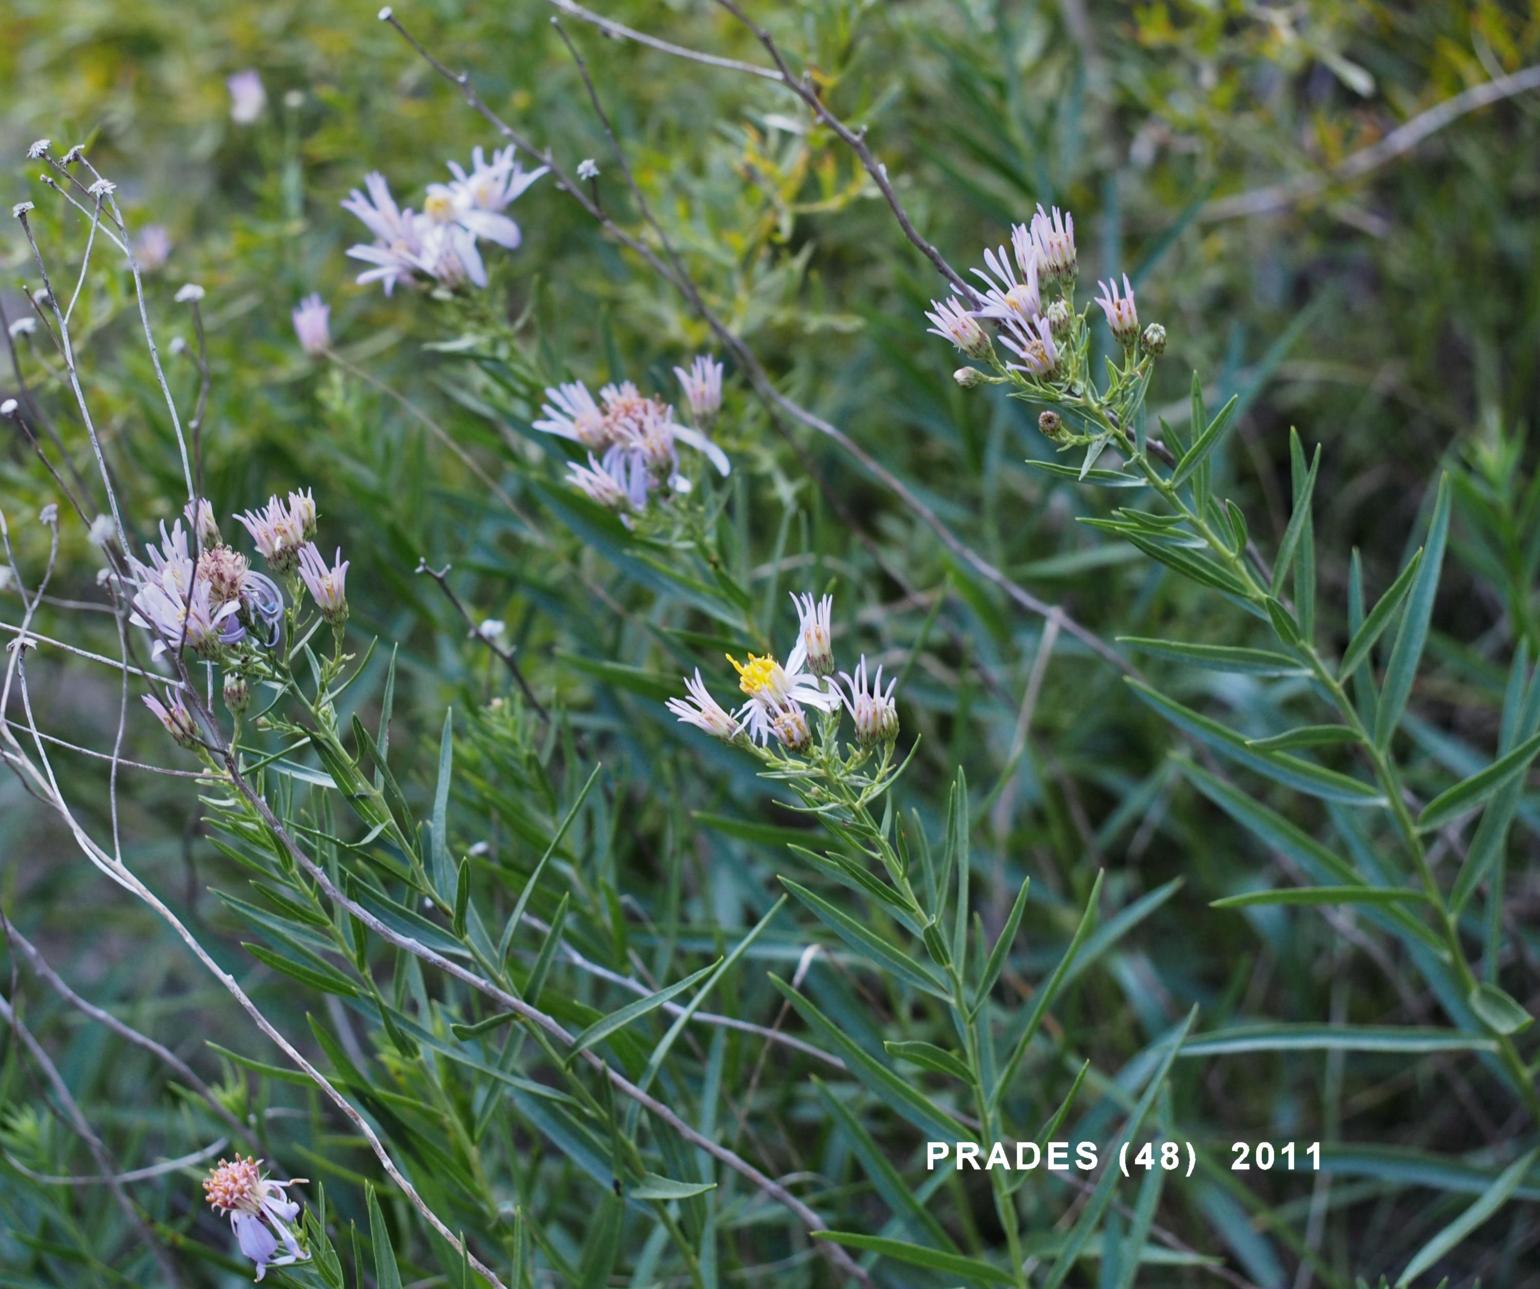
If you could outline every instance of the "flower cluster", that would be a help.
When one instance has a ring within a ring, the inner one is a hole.
[[[853,674],[840,672],[836,681],[832,642],[832,597],[792,594],[799,620],[797,637],[783,664],[772,655],[748,655],[746,663],[728,655],[746,701],[734,712],[723,707],[711,694],[698,670],[684,680],[687,698],[669,698],[667,708],[678,720],[723,740],[766,747],[772,739],[789,752],[802,753],[813,747],[814,735],[807,709],[835,716],[842,708],[850,716],[859,748],[891,747],[900,731],[894,694],[896,679],[883,686],[883,668],[871,673],[863,655]]]
[[[145,561],[128,555],[127,593],[132,605],[130,622],[150,632],[152,658],[189,648],[201,659],[227,663],[224,691],[231,710],[241,711],[250,692],[243,673],[260,653],[276,649],[284,635],[286,595],[274,578],[251,567],[248,557],[225,543],[210,503],[200,498],[168,527],[161,523],[161,541],[147,545]],[[323,619],[339,632],[349,616],[344,584],[348,565],[339,552],[330,568],[313,541],[318,511],[309,489],[270,498],[264,506],[237,516],[273,573],[288,581],[291,599],[304,587]],[[146,695],[145,703],[180,745],[193,746],[198,740],[196,720],[181,699],[169,693],[166,702]]]
[[[979,289],[930,303],[928,331],[950,341],[966,358],[994,361],[1003,379],[1023,379],[1031,383],[1073,384],[1076,344],[1084,331],[1084,319],[1073,312],[1073,296],[1079,266],[1072,216],[1055,208],[1047,212],[1040,204],[1029,223],[1012,226],[1009,247],[985,248],[983,267],[971,270],[981,283]],[[1100,283],[1096,300],[1115,338],[1128,355],[1158,356],[1165,344],[1165,330],[1153,325],[1141,333],[1133,287],[1126,276]],[[964,366],[955,374],[959,384],[968,389],[990,379],[982,372]],[[1002,364],[995,356],[996,339],[1008,355]]]
[[[205,1200],[217,1212],[228,1215],[241,1252],[256,1265],[255,1281],[262,1281],[268,1266],[286,1266],[309,1260],[309,1254],[301,1247],[292,1226],[299,1213],[299,1204],[288,1198],[285,1188],[303,1183],[305,1179],[278,1182],[269,1179],[261,1172],[259,1159],[237,1157],[233,1160],[221,1160],[203,1181]]]
[[[365,191],[355,189],[341,205],[365,224],[375,240],[350,247],[347,255],[371,265],[356,280],[361,284],[379,280],[388,296],[398,283],[416,284],[425,278],[453,289],[467,282],[483,288],[489,280],[477,242],[483,239],[512,251],[522,242],[518,224],[503,212],[531,185],[546,173],[547,166],[526,172],[517,160],[515,147],[509,145],[487,158],[479,146],[473,151],[471,168],[468,172],[456,162],[448,162],[453,181],[428,185],[422,211],[397,206],[384,175],[374,171],[365,177]]]
[[[680,422],[674,406],[660,398],[642,394],[631,381],[603,386],[597,399],[582,382],[571,382],[547,389],[541,418],[532,423],[535,429],[568,439],[586,450],[587,462],[568,462],[569,482],[599,504],[623,513],[642,512],[654,492],[689,492],[690,481],[681,474],[678,448],[681,443],[703,454],[724,477],[730,471],[729,459],[705,432],[721,407],[723,365],[707,357],[697,356],[688,371],[675,368],[689,413],[690,424]]]

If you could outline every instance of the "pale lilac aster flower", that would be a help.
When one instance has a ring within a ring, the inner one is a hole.
[[[520,245],[521,235],[518,225],[502,212],[549,169],[543,166],[526,172],[516,160],[516,149],[511,145],[497,151],[487,160],[479,146],[473,150],[471,171],[467,173],[456,161],[447,163],[455,182],[429,185],[424,212],[437,223],[457,223],[473,237],[481,237],[511,250]]]
[[[1031,239],[1035,246],[1041,276],[1050,282],[1062,283],[1073,280],[1077,272],[1078,262],[1072,215],[1053,207],[1050,215],[1039,203],[1031,222]]]
[[[804,650],[809,670],[816,676],[823,677],[833,673],[835,665],[832,649],[832,596],[826,594],[816,601],[810,593],[792,593],[791,597],[799,615],[799,641]]]
[[[1027,324],[1019,327],[1013,323],[1001,331],[1001,342],[1023,361],[1007,365],[1013,369],[1024,371],[1035,377],[1048,377],[1056,371],[1060,358],[1050,325],[1046,318],[1039,316]]]
[[[927,330],[948,340],[961,352],[970,357],[981,359],[987,357],[991,348],[989,337],[973,315],[953,296],[941,301],[931,300],[932,308],[926,312],[926,317],[933,325]]]
[[[292,490],[287,495],[290,512],[298,524],[303,535],[307,540],[313,537],[316,531],[318,515],[312,489]]]
[[[296,336],[303,351],[312,356],[323,354],[330,346],[329,317],[329,307],[319,294],[312,294],[302,299],[291,315]]]
[[[242,599],[250,571],[249,562],[245,556],[227,546],[215,545],[204,550],[198,561],[196,575],[200,581],[207,582],[213,602],[219,606]]]
[[[28,148],[27,155],[28,159],[36,160],[44,157],[50,152],[51,142],[47,138],[34,141]]]
[[[608,447],[613,439],[607,418],[583,383],[575,381],[545,389],[546,403],[542,406],[543,419],[532,422],[535,429],[570,439],[592,450],[601,450]]]
[[[88,534],[88,540],[91,544],[100,548],[105,548],[113,539],[115,535],[115,527],[111,517],[100,514],[93,519]]]
[[[174,300],[179,303],[195,303],[205,299],[205,290],[201,285],[194,283],[187,283],[178,289],[174,296]]]
[[[241,602],[233,600],[216,607],[208,580],[195,579],[190,592],[182,592],[168,575],[160,579],[147,581],[140,586],[133,599],[132,623],[149,630],[155,637],[150,654],[154,659],[185,644],[203,657],[212,656],[223,645],[237,642],[245,633],[237,617]]]
[[[1003,246],[996,251],[985,248],[984,257],[987,270],[975,268],[971,271],[985,283],[984,305],[976,311],[976,316],[1025,323],[1040,313],[1041,304],[1035,255],[1029,258],[1025,268],[1019,268]]]
[[[297,565],[299,549],[305,540],[303,517],[295,515],[290,505],[272,496],[264,508],[237,515],[237,520],[245,527],[259,551],[273,568],[281,573],[291,572]]]
[[[727,712],[708,691],[697,667],[693,677],[684,677],[688,699],[669,698],[665,706],[682,723],[694,726],[715,737],[726,740],[734,739],[743,733],[741,723]]]
[[[252,123],[259,119],[266,107],[267,95],[260,75],[255,69],[245,69],[229,76],[226,83],[230,98],[230,117],[235,123],[244,125]]]
[[[640,508],[633,500],[629,481],[613,475],[590,451],[587,466],[577,462],[567,462],[568,481],[599,505],[618,511]],[[646,482],[644,473],[641,503],[646,504]]]
[[[168,693],[169,705],[152,695],[142,695],[142,701],[155,716],[174,740],[183,748],[196,747],[199,741],[198,728],[190,711],[179,696]]]
[[[882,683],[883,669],[879,666],[869,682],[866,658],[862,656],[853,675],[841,673],[847,692],[841,690],[840,697],[854,724],[858,742],[867,746],[895,739],[900,728],[893,695],[897,682],[896,678],[890,680],[885,690]]]
[[[33,334],[36,330],[37,320],[33,317],[22,317],[11,323],[9,327],[9,335],[13,338],[17,338],[23,335]]]
[[[183,514],[201,546],[220,545],[221,537],[211,503],[205,497],[190,501],[184,506]]]
[[[256,1270],[255,1281],[262,1281],[268,1266],[285,1266],[308,1260],[309,1256],[298,1243],[293,1225],[299,1214],[299,1205],[287,1197],[286,1188],[303,1183],[305,1179],[279,1182],[268,1179],[260,1172],[258,1159],[238,1157],[232,1161],[222,1160],[203,1182],[206,1201],[219,1213],[228,1214],[242,1254],[254,1262]],[[281,1242],[283,1253],[276,1257]]]
[[[341,203],[342,208],[361,220],[375,238],[374,244],[358,244],[348,248],[347,255],[373,265],[357,277],[358,284],[381,281],[386,294],[390,295],[398,282],[412,282],[416,272],[424,272],[422,261],[424,236],[430,223],[409,209],[403,210],[397,206],[384,176],[377,171],[365,176],[365,192],[355,189]]]
[[[313,542],[307,542],[299,551],[299,574],[324,618],[335,626],[347,620],[348,610],[345,592],[345,578],[350,563],[342,560],[340,548],[336,551],[334,567],[329,569],[323,557]]]
[[[579,180],[590,181],[598,178],[600,174],[599,168],[593,158],[586,158],[579,162],[576,172],[576,176]]]
[[[1119,294],[1117,281],[1113,279],[1098,283],[1101,293],[1095,301],[1102,309],[1115,338],[1125,346],[1130,346],[1137,340],[1139,333],[1139,324],[1133,288],[1126,274],[1122,278],[1123,293]]]
[[[157,270],[165,264],[172,250],[172,242],[168,231],[163,225],[153,224],[143,227],[135,242],[135,256],[142,270],[150,272]]]
[[[701,355],[694,358],[688,371],[676,366],[674,370],[695,423],[702,426],[709,425],[720,409],[722,400],[723,365],[709,356]]]

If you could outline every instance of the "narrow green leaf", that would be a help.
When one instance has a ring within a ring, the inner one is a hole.
[[[1369,655],[1372,648],[1391,620],[1411,586],[1423,559],[1425,549],[1419,548],[1366,617],[1353,633],[1338,670],[1339,680],[1346,681]]]
[[[715,1182],[685,1182],[645,1172],[639,1181],[631,1183],[625,1187],[626,1196],[632,1199],[652,1201],[664,1201],[686,1199],[705,1193],[716,1188]]]
[[[884,1047],[890,1055],[932,1071],[944,1074],[971,1084],[972,1075],[967,1065],[953,1053],[928,1042],[920,1041],[884,1041]]]
[[[997,1106],[1011,1083],[1031,1042],[1071,968],[1095,921],[1104,871],[1098,870],[1084,911],[1069,944],[1047,981],[1040,986],[1033,999],[1033,1007],[1027,1018],[1022,1033],[1015,1042],[1007,1061],[990,1093],[991,1104]]]
[[[1018,1281],[1006,1272],[980,1260],[880,1236],[833,1230],[812,1231],[812,1239],[827,1241],[849,1248],[878,1253],[882,1256],[911,1265],[989,1284],[1015,1285]]]
[[[373,1185],[365,1185],[370,1231],[370,1242],[373,1252],[375,1268],[375,1279],[378,1289],[402,1289],[402,1282],[390,1236]]]
[[[1384,804],[1384,797],[1377,788],[1360,780],[1281,752],[1259,751],[1251,747],[1245,738],[1224,725],[1176,702],[1137,680],[1125,680],[1142,699],[1161,712],[1174,724],[1236,760],[1285,785],[1322,798],[1362,806]]]
[[[862,958],[914,987],[942,998],[949,996],[944,983],[923,961],[886,942],[874,932],[810,890],[784,876],[779,879],[783,886]]]
[[[1470,991],[1467,1001],[1480,1020],[1495,1032],[1502,1035],[1510,1035],[1521,1031],[1531,1025],[1534,1018],[1525,1008],[1497,985],[1483,981]]]
[[[1211,670],[1266,675],[1309,675],[1308,669],[1298,660],[1280,652],[1260,649],[1194,643],[1135,636],[1119,636],[1116,640],[1141,652],[1186,661]]]
[[[925,1132],[935,1134],[937,1139],[954,1140],[971,1139],[969,1132],[961,1123],[908,1082],[898,1076],[851,1039],[804,995],[772,973],[768,976],[772,984],[824,1041],[842,1057],[851,1073],[891,1109]]]
[[[448,901],[455,897],[455,875],[449,852],[447,815],[452,776],[453,748],[453,707],[446,709],[441,735],[437,774],[431,819],[432,839],[431,854],[434,882],[441,899]]]
[[[332,967],[318,960],[300,962],[257,943],[242,942],[242,946],[256,959],[277,971],[321,991],[347,997],[358,996],[358,988],[353,982]]]
[[[603,1017],[586,1028],[575,1038],[566,1058],[569,1063],[580,1053],[686,991],[716,969],[719,959],[674,984],[638,999]]]
[[[1264,1051],[1344,1051],[1394,1053],[1427,1053],[1461,1051],[1495,1051],[1498,1043],[1489,1037],[1452,1030],[1425,1027],[1365,1026],[1279,1023],[1238,1026],[1203,1034],[1184,1044],[1183,1057],[1226,1055]]]
[[[1495,1214],[1508,1200],[1540,1156],[1539,1146],[1514,1161],[1466,1211],[1436,1234],[1410,1261],[1396,1282],[1397,1289],[1408,1286],[1462,1242],[1471,1233]]]
[[[1280,593],[1285,579],[1292,568],[1302,535],[1310,519],[1310,509],[1321,457],[1321,448],[1318,443],[1308,471],[1298,488],[1293,513],[1280,544],[1272,575],[1271,590],[1274,597]]]
[[[1424,809],[1418,819],[1417,825],[1420,830],[1436,829],[1484,801],[1509,781],[1523,774],[1534,757],[1540,753],[1540,733],[1527,740],[1487,767],[1436,796]]]
[[[1194,442],[1175,467],[1169,481],[1172,487],[1181,487],[1217,447],[1233,423],[1238,405],[1238,397],[1232,396],[1215,417],[1196,437]],[[1195,378],[1195,415],[1201,417],[1201,387]]]
[[[452,924],[455,937],[464,938],[466,931],[466,925],[469,903],[470,881],[470,859],[466,856],[459,865],[455,886]]]
[[[1376,715],[1374,735],[1377,745],[1385,747],[1398,726],[1411,692],[1426,640],[1437,591],[1450,519],[1451,493],[1446,474],[1440,480],[1425,546],[1426,552],[1413,583],[1388,664]]]
[[[982,971],[975,993],[973,1006],[975,1011],[985,1002],[1002,972],[1022,920],[1027,902],[1030,885],[1030,877],[1026,877],[1022,884]]]
[[[1225,909],[1273,905],[1316,905],[1401,903],[1422,901],[1427,897],[1419,890],[1375,887],[1359,885],[1339,885],[1289,888],[1248,892],[1213,900],[1209,907]]]
[[[1247,740],[1247,746],[1255,750],[1268,751],[1284,750],[1290,748],[1358,742],[1358,734],[1348,726],[1331,724],[1303,726],[1268,738]]]
[[[1081,1254],[1099,1225],[1121,1177],[1119,1169],[1111,1166],[1103,1168],[1102,1175],[1070,1233],[1044,1285],[1046,1289],[1057,1289],[1071,1274]],[[1164,1087],[1174,1059],[1181,1054],[1197,1014],[1196,1005],[1187,1014],[1181,1025],[1174,1032],[1127,1120],[1116,1144],[1110,1144],[1105,1156],[1109,1164],[1120,1156],[1122,1146],[1133,1140],[1141,1130],[1156,1098]]]

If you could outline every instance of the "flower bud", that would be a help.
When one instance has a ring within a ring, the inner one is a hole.
[[[1073,316],[1068,302],[1061,298],[1053,301],[1049,306],[1045,315],[1054,336],[1062,336],[1068,333]]]
[[[1051,410],[1043,410],[1038,419],[1039,430],[1048,438],[1056,438],[1063,431],[1063,421],[1060,414]]]
[[[250,687],[246,677],[236,671],[226,671],[223,680],[223,698],[226,706],[232,714],[239,715],[248,708],[250,701]]]
[[[964,389],[971,389],[982,385],[988,379],[985,373],[973,367],[964,366],[955,370],[953,374],[954,380],[958,386]]]
[[[772,722],[772,728],[777,738],[788,751],[799,752],[806,750],[812,744],[812,733],[805,714],[801,707],[792,703],[776,713]]]
[[[1141,338],[1142,347],[1146,353],[1153,357],[1158,357],[1163,353],[1166,346],[1166,329],[1158,323],[1151,323],[1144,328]]]

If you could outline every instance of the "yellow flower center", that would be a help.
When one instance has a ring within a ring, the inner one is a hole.
[[[768,690],[774,693],[778,689],[777,680],[781,665],[771,656],[758,656],[750,654],[748,664],[740,663],[730,655],[725,655],[740,676],[740,690],[748,696],[756,696]]]
[[[430,194],[426,199],[424,205],[425,212],[433,219],[440,222],[447,221],[453,213],[453,201],[444,194]]]

